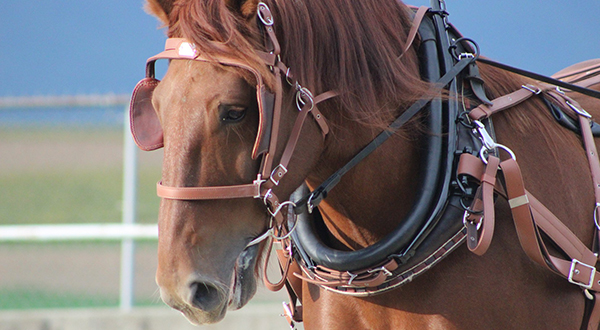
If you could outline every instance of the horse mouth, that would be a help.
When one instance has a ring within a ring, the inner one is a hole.
[[[228,309],[233,310],[239,309],[246,305],[256,292],[255,266],[258,258],[259,244],[255,244],[243,250],[238,257],[235,264],[231,283],[229,296]]]
[[[225,317],[227,310],[236,310],[244,307],[254,295],[256,291],[255,267],[258,257],[259,245],[254,245],[243,250],[237,258],[232,272],[230,286],[221,293],[221,303],[215,303],[218,305],[205,311],[192,303],[177,303],[171,300],[167,300],[163,299],[166,303],[183,314],[190,323],[197,325],[216,323],[220,321]]]

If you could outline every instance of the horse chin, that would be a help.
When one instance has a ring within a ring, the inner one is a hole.
[[[244,249],[237,258],[230,288],[229,310],[236,310],[241,308],[246,305],[256,292],[255,266],[258,258],[259,244],[256,244]]]

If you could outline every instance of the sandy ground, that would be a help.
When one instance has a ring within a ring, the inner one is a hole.
[[[118,297],[119,287],[120,252],[119,245],[101,246],[94,244],[66,243],[68,244],[0,244],[0,303],[4,299],[18,299],[18,297],[1,296],[1,291],[13,288],[27,288],[52,292],[81,293],[87,295],[109,295]],[[20,133],[15,135],[0,132],[0,170],[4,174],[25,171],[33,171],[63,169],[121,167],[123,160],[123,150],[122,133],[114,132],[107,137],[97,133],[84,134],[78,133],[76,138],[54,134],[47,137],[41,134],[24,135]],[[135,276],[136,296],[145,301],[159,301],[154,277],[156,266],[156,244],[145,243],[138,246],[136,252]],[[159,151],[149,153],[139,152],[138,162],[140,167],[153,167],[159,171],[163,153]],[[272,293],[262,287],[254,300],[260,301],[281,301],[285,299],[284,292]]]

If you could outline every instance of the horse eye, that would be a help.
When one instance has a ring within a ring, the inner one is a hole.
[[[223,122],[232,123],[238,122],[242,120],[245,116],[246,112],[246,108],[240,107],[227,107],[221,111],[221,119]]]

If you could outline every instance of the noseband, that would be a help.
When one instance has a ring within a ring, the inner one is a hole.
[[[317,108],[317,104],[338,95],[331,91],[315,96],[308,88],[304,87],[290,75],[290,69],[280,59],[280,47],[273,28],[274,18],[268,6],[261,2],[257,10],[258,21],[268,36],[265,46],[268,52],[256,51],[258,55],[271,70],[275,78],[275,90],[272,92],[267,89],[259,72],[247,64],[237,59],[223,56],[209,56],[199,53],[194,44],[182,38],[170,38],[166,41],[165,50],[147,60],[146,69],[146,77],[138,83],[133,92],[130,107],[130,125],[135,142],[142,150],[149,151],[163,147],[163,134],[160,122],[151,101],[152,93],[160,81],[155,78],[155,62],[160,59],[179,59],[199,61],[240,68],[252,73],[256,80],[257,101],[259,109],[259,127],[253,149],[252,159],[262,156],[260,169],[253,183],[235,185],[200,187],[172,187],[157,183],[157,195],[162,198],[176,200],[204,200],[249,198],[262,199],[269,214],[274,218],[266,232],[250,242],[247,246],[259,243],[270,236],[275,236],[276,230],[281,237],[286,230],[283,224],[283,217],[280,212],[283,206],[295,204],[289,201],[281,203],[273,191],[287,172],[287,168],[295,149],[304,123],[310,113],[320,128],[324,139],[329,131],[325,118]],[[273,166],[279,134],[283,94],[283,78],[296,92],[296,104],[299,112],[278,165]]]

